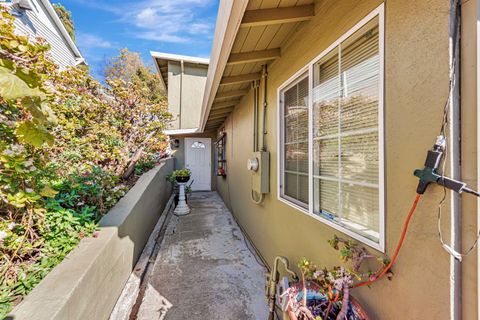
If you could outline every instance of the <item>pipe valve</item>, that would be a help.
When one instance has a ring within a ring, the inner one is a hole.
[[[418,177],[420,180],[417,187],[417,194],[423,194],[431,183],[435,183],[460,194],[464,192],[470,193],[479,196],[479,194],[473,190],[467,187],[466,183],[446,177],[438,173],[438,170],[444,154],[446,145],[446,141],[443,135],[438,136],[432,149],[427,152],[427,155],[423,169],[418,169],[414,171],[414,175]]]

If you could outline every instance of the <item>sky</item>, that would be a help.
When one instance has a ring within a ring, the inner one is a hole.
[[[101,80],[106,61],[110,58],[116,56],[121,48],[127,48],[131,51],[139,52],[147,64],[153,64],[149,51],[157,51],[208,58],[210,54],[219,0],[129,0],[125,1],[115,0],[52,0],[53,4],[60,1],[72,14],[76,30],[76,41],[77,45],[89,64],[92,75]]]

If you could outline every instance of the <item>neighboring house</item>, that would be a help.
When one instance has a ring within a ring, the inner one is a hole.
[[[51,48],[50,52],[53,60],[62,68],[69,66],[73,66],[81,64],[85,64],[85,60],[64,26],[62,22],[57,15],[52,5],[49,0],[2,0],[0,5],[9,6],[11,14],[15,17],[15,23],[16,31],[33,39],[37,37],[43,38],[50,44]]]
[[[210,190],[216,181],[212,174],[214,168],[210,165],[214,156],[211,142],[215,137],[215,133],[211,132],[207,134],[198,134],[202,108],[203,96],[205,89],[209,60],[200,58],[151,51],[151,55],[168,96],[168,108],[173,117],[170,127],[165,133],[171,136],[173,141],[172,146],[175,152],[175,165],[176,169],[187,167],[194,170],[192,190]],[[191,145],[195,142],[195,146],[206,147],[198,149],[186,148],[185,143]],[[185,163],[185,152],[189,152],[188,162]],[[195,140],[192,140],[191,134],[194,134]],[[208,154],[204,154],[204,150],[209,150]],[[208,166],[209,170],[205,170]]]
[[[266,261],[272,263],[276,256],[283,255],[293,263],[304,257],[325,266],[342,265],[337,253],[327,242],[335,234],[360,241],[373,253],[392,257],[416,192],[418,180],[413,174],[414,169],[423,167],[426,154],[438,135],[449,90],[449,37],[455,33],[450,28],[450,0],[407,1],[403,0],[282,1],[278,0],[221,0],[220,7],[198,125],[183,126],[184,120],[170,134],[182,141],[181,150],[175,156],[192,169],[194,178],[215,172],[211,188],[217,190]],[[370,313],[372,319],[475,319],[478,312],[478,268],[476,252],[459,262],[443,249],[438,237],[437,209],[444,192],[440,186],[431,186],[423,196],[413,218],[398,260],[394,265],[392,280],[382,279],[370,287],[357,288],[352,292]],[[447,175],[453,175],[477,189],[479,112],[477,97],[477,48],[480,43],[476,29],[478,0],[470,0],[462,3],[461,40],[461,55],[454,60],[462,65],[450,100],[455,104],[460,95],[462,104],[450,110]],[[455,196],[448,190],[441,224],[446,243],[453,242],[458,251],[465,251],[476,238],[479,217],[477,199],[470,195]],[[260,173],[249,170],[256,165],[252,158],[259,160]],[[190,112],[196,119],[199,106],[195,104]],[[179,89],[171,83],[169,70],[169,93]],[[185,104],[180,114],[191,114]]]

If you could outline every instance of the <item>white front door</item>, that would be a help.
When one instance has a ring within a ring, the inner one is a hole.
[[[191,179],[193,179],[192,190],[195,191],[200,190],[207,191],[211,190],[211,138],[185,138],[185,167],[191,170]]]

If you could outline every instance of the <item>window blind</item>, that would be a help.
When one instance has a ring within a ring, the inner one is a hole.
[[[283,140],[284,147],[283,164],[284,168],[283,173],[283,194],[288,197],[297,201],[299,205],[307,207],[309,194],[308,189],[308,124],[308,97],[309,93],[308,86],[308,77],[303,76],[293,84],[293,85],[283,92],[284,139]]]
[[[344,41],[314,64],[313,111],[313,159],[314,212],[324,217],[375,241],[379,240],[379,119],[380,60],[379,53],[379,36],[378,19],[374,19]]]

